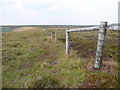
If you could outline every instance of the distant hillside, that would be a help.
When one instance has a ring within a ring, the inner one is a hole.
[[[22,27],[21,26],[0,26],[0,29],[2,27],[2,32],[10,32],[15,29],[18,28]]]
[[[2,26],[2,32],[9,32],[17,28],[26,27],[35,27],[48,28],[79,28],[86,27],[97,26],[95,25],[2,25],[1,27],[0,25],[0,29]],[[115,23],[114,24],[110,24],[109,27],[110,29],[114,29],[117,30],[120,26],[120,22],[119,24]],[[118,28],[118,26],[119,26],[119,27]]]
[[[120,23],[116,24],[110,24],[109,27],[110,30],[120,30]]]
[[[97,26],[95,25],[2,25],[1,27],[0,25],[0,29],[2,26],[2,32],[10,32],[14,30],[15,29],[23,27],[35,27],[48,28],[70,28],[68,29],[73,28],[79,28],[86,27]],[[120,25],[120,24],[114,23],[116,24],[111,24],[109,25],[109,29],[114,30],[118,30],[118,28],[120,28]],[[119,26],[119,27],[118,27],[118,26]]]
[[[5,25],[1,26],[0,27],[2,27],[2,32],[10,32],[15,29],[23,27],[35,27],[48,28],[80,28],[85,27],[96,26],[94,25]]]

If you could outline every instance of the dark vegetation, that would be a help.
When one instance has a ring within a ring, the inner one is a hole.
[[[115,88],[119,87],[118,78],[118,64],[117,62],[119,58],[118,57],[118,32],[112,31],[108,31],[107,33],[103,57],[103,64],[101,69],[97,70],[93,69],[93,66],[95,58],[96,47],[97,41],[98,31],[86,32],[75,32],[70,34],[70,46],[71,44],[70,55],[66,58],[65,51],[65,29],[67,28],[55,28],[51,27],[53,28],[46,28],[46,32],[43,28],[32,30],[27,31],[3,33],[2,35],[3,39],[2,44],[3,48],[2,49],[3,79],[3,88],[62,88],[60,87],[69,88]],[[56,31],[60,31],[62,32],[57,32],[57,40],[55,43],[54,38],[50,39],[49,32],[53,32]]]

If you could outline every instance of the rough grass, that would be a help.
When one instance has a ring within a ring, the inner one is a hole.
[[[69,88],[77,88],[81,87],[86,88],[86,87],[93,88],[99,87],[104,88],[114,87],[118,87],[117,76],[116,72],[118,67],[117,64],[117,53],[118,55],[117,49],[118,51],[117,44],[117,32],[108,32],[107,37],[105,48],[104,57],[103,56],[104,63],[103,61],[104,67],[100,70],[93,70],[92,68],[94,61],[96,47],[97,41],[97,36],[98,32],[95,31],[91,32],[87,32],[71,33],[71,51],[70,55],[66,58],[65,51],[65,29],[54,29],[49,28],[45,29],[48,31],[44,31],[41,27],[40,29],[31,30],[27,31],[15,32],[4,33],[2,34],[3,38],[2,46],[3,46],[2,50],[3,76],[3,88],[62,88],[60,87]],[[58,31],[62,31],[57,33],[57,41],[55,42],[54,38],[50,39],[49,32]],[[112,83],[107,83],[107,82],[111,82]]]

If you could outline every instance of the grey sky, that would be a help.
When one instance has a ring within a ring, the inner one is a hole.
[[[5,25],[16,25],[21,24],[30,25],[28,24],[37,25],[42,25],[46,24],[53,25],[76,25],[93,24],[99,24],[101,20],[102,21],[107,21],[110,23],[117,23],[118,21],[118,1],[120,0],[0,0],[0,24]]]

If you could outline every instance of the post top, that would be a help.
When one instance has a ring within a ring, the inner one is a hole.
[[[106,21],[102,21],[100,25],[100,27],[105,27],[103,28],[107,27],[107,22]]]
[[[107,21],[101,21],[101,23],[107,23]]]
[[[68,30],[70,29],[66,29],[66,31]]]

